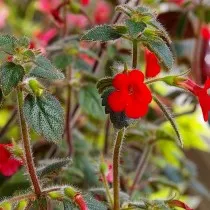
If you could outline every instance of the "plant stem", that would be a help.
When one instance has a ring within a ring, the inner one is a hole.
[[[41,196],[41,189],[39,181],[37,176],[33,159],[32,152],[30,144],[30,140],[27,123],[26,122],[24,116],[23,111],[24,95],[22,90],[18,89],[17,92],[17,100],[18,104],[19,118],[21,131],[23,147],[24,147],[25,161],[30,178],[33,185],[34,190],[37,197]]]
[[[109,186],[107,182],[107,180],[103,172],[102,175],[102,176],[104,187],[106,191],[107,199],[109,202],[111,206],[112,208],[113,206],[113,200],[110,193]]]
[[[137,167],[136,174],[133,184],[130,191],[130,194],[131,196],[137,184],[138,183],[139,183],[146,169],[148,162],[150,154],[152,150],[152,144],[148,143],[150,144],[147,144],[143,151],[143,154],[142,154]]]
[[[135,70],[137,68],[138,58],[138,41],[137,40],[133,40],[133,45],[132,55],[133,57],[132,62],[132,66]]]
[[[68,85],[67,94],[67,98],[66,115],[66,135],[69,152],[69,156],[71,156],[73,152],[72,136],[71,127],[71,111],[72,99],[71,101],[72,95],[72,89],[70,85]],[[71,66],[68,70],[68,77],[67,75],[69,82],[71,79]]]
[[[104,146],[104,155],[107,155],[109,146],[109,140],[110,126],[110,120],[108,117],[106,123],[105,127],[105,131]]]
[[[113,156],[113,182],[114,200],[114,210],[119,210],[120,208],[120,200],[119,196],[120,188],[120,184],[119,167],[119,161],[120,157],[121,149],[122,144],[125,132],[125,127],[117,132],[117,134],[114,147]]]

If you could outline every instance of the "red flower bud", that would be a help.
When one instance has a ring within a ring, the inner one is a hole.
[[[80,210],[88,210],[87,204],[86,203],[84,199],[81,194],[78,193],[74,198],[74,201],[78,206]]]
[[[87,6],[90,2],[90,0],[80,0],[80,1],[83,6]]]

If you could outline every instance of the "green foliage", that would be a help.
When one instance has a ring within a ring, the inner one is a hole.
[[[37,175],[40,177],[42,177],[58,171],[62,169],[62,168],[71,164],[71,159],[67,159],[69,158],[65,159],[58,159],[52,160],[49,164],[42,166],[37,169]]]
[[[108,206],[107,208],[103,203],[98,201],[99,200],[94,199],[93,197],[88,194],[83,196],[85,201],[86,201],[88,208],[92,210],[108,210]]]
[[[160,108],[164,114],[166,118],[167,118],[175,132],[176,133],[178,142],[177,142],[182,148],[183,146],[183,144],[181,136],[179,132],[179,130],[177,126],[175,121],[174,121],[172,116],[167,108],[160,102],[158,98],[153,95],[153,98],[154,100]]]
[[[55,57],[53,61],[54,65],[59,69],[62,69],[63,70],[70,65],[73,61],[73,60],[72,56],[65,54],[60,54],[56,56]]]
[[[112,82],[113,78],[111,77],[108,77],[100,79],[97,83],[97,86],[96,86],[98,90],[99,94],[103,93],[103,91],[107,88],[112,86]]]
[[[94,118],[100,119],[104,119],[104,111],[102,107],[101,106],[100,100],[100,96],[98,95],[97,90],[95,86],[90,84],[90,85],[85,86],[82,88],[81,89],[79,95],[79,101],[80,105],[85,112]]]
[[[14,63],[10,62],[7,62],[3,64],[0,69],[0,81],[2,89],[3,94],[6,96],[12,92],[13,88],[15,88],[18,84],[23,79],[24,75],[24,71],[23,67]]]
[[[159,37],[155,36],[149,36],[145,33],[142,33],[144,34],[140,37],[140,41],[142,41],[142,44],[146,46],[149,50],[156,54],[156,55],[159,59],[159,61],[163,63],[164,67],[170,70],[172,68],[173,64],[173,57],[172,53],[167,45],[164,40]]]
[[[36,66],[30,71],[29,75],[32,76],[40,78],[49,80],[64,79],[64,77],[63,73],[62,73],[54,67],[50,61],[45,57],[41,55],[39,55],[35,58],[34,62]]]
[[[14,53],[15,44],[17,40],[16,38],[10,35],[0,35],[0,50],[1,50],[7,53]]]
[[[147,26],[144,22],[136,22],[130,19],[128,19],[127,18],[126,23],[130,36],[133,38],[137,38],[140,34],[141,33],[142,33]]]
[[[57,100],[57,99],[48,93],[44,93],[43,95],[39,97],[35,97],[29,94],[25,99],[23,110],[24,108],[24,111],[25,117],[30,126],[39,134],[44,136],[46,139],[56,141],[61,140],[62,138],[64,126],[64,117],[63,110],[60,104]]]
[[[92,41],[99,41],[104,42],[119,39],[121,36],[121,34],[116,31],[112,26],[108,25],[100,25],[102,26],[97,26],[94,28],[86,32],[81,38],[81,40]]]
[[[79,210],[78,206],[77,208],[76,205],[70,200],[65,199],[63,202],[63,204],[64,210],[71,210],[69,209],[74,210]]]

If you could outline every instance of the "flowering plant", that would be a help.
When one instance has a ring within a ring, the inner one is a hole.
[[[194,113],[199,103],[204,121],[209,121],[210,101],[209,52],[205,45],[210,39],[210,31],[207,24],[209,20],[202,1],[198,3],[189,1],[163,1],[169,8],[169,18],[180,16],[174,23],[178,26],[175,35],[173,26],[167,23],[167,12],[158,14],[152,7],[157,4],[144,5],[138,1],[126,1],[119,5],[117,1],[73,0],[28,0],[23,12],[19,5],[0,1],[0,7],[8,9],[1,26],[7,33],[5,19],[16,36],[4,33],[0,34],[0,94],[1,114],[6,112],[6,116],[13,110],[9,120],[3,125],[0,119],[0,176],[0,210],[42,210],[46,209],[115,210],[148,209],[165,210],[180,208],[187,210],[196,209],[200,200],[189,192],[193,188],[198,194],[208,198],[210,193],[197,179],[197,174],[193,163],[187,159],[183,149],[193,148],[208,151],[208,145],[202,137],[204,125],[196,119]],[[189,68],[189,60],[180,58],[179,41],[188,37],[195,38],[195,60],[198,53],[200,61],[191,61],[191,72]],[[171,106],[174,112],[182,108],[177,102],[180,95],[187,97],[193,109],[173,115],[167,106]],[[190,21],[185,13],[186,11],[198,19],[199,25],[196,36]],[[185,11],[181,15],[176,11],[170,13],[170,7]],[[203,12],[200,18],[198,10]],[[167,91],[176,88],[172,93]]]

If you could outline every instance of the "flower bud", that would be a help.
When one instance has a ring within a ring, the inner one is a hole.
[[[77,204],[80,210],[88,210],[87,204],[86,203],[82,195],[81,194],[77,194],[74,198],[75,203]]]
[[[100,171],[102,174],[106,174],[108,170],[107,164],[104,162],[103,161],[100,165]]]
[[[63,199],[63,195],[59,192],[53,191],[55,192],[49,192],[48,195],[52,200],[62,200]]]
[[[80,13],[81,9],[81,5],[75,2],[72,2],[71,0],[69,8],[70,9],[70,13],[71,12],[75,14],[76,14]]]
[[[24,210],[26,207],[28,203],[26,200],[21,200],[16,207],[15,210]]]
[[[12,210],[12,204],[8,202],[4,202],[0,204],[0,210]]]
[[[36,96],[40,97],[43,93],[43,88],[39,82],[35,79],[30,79],[28,83],[30,88]]]
[[[65,195],[68,197],[73,198],[77,195],[77,191],[72,187],[66,187],[64,190]]]

